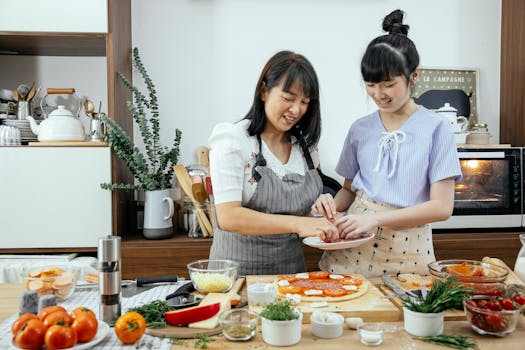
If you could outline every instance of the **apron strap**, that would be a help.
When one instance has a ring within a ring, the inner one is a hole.
[[[256,156],[256,161],[253,167],[252,168],[252,178],[257,182],[261,179],[261,175],[257,172],[256,167],[259,166],[266,166],[266,161],[262,153],[262,143],[261,139],[260,134],[257,134],[257,139],[259,148],[259,152]]]
[[[299,132],[297,136],[296,134],[296,137],[303,151],[303,154],[307,163],[308,167],[310,170],[315,169],[315,167],[312,160],[310,152],[301,134]]]

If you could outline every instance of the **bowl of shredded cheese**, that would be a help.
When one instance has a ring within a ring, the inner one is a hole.
[[[191,262],[187,266],[191,280],[196,290],[201,293],[226,292],[230,290],[237,278],[239,265],[237,262],[230,260],[223,260],[205,259]]]

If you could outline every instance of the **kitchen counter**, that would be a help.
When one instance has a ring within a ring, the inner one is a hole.
[[[476,335],[466,321],[445,321],[445,334],[453,334],[469,335],[473,337],[481,350],[491,350],[497,347],[506,350],[523,349],[523,341],[525,337],[525,317],[521,316],[516,331],[507,337],[500,338]],[[313,338],[309,324],[304,324],[301,342],[293,346],[286,349],[309,349],[338,350],[342,348],[353,349],[368,349],[370,348],[360,343],[358,333],[353,330],[345,329],[342,337],[335,339],[325,339]],[[384,323],[398,329],[394,332],[386,333],[384,341],[380,348],[396,350],[403,349],[410,350],[415,349],[422,350],[443,349],[447,348],[427,343],[414,339],[402,330],[402,322]],[[2,322],[17,312],[19,303],[19,298],[23,288],[18,284],[0,284],[0,322]],[[222,336],[211,337],[212,341],[208,345],[208,349],[223,349],[227,350],[242,349],[262,350],[278,349],[264,343],[259,330],[254,339],[248,342],[237,343],[228,341]],[[190,339],[180,339],[170,349],[194,349],[194,341]]]

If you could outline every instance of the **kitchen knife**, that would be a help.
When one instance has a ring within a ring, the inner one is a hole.
[[[389,275],[383,275],[382,278],[383,283],[396,293],[396,296],[400,297],[401,299],[405,301],[409,299],[409,297],[412,298],[419,298],[419,295],[418,295],[412,291],[409,291],[404,288],[396,281],[395,281],[393,277]]]
[[[166,276],[161,276],[142,278],[138,278],[130,284],[122,286],[122,296],[128,298],[143,292],[147,290],[157,286],[160,284],[173,283],[178,281],[179,279],[177,275],[164,275]]]

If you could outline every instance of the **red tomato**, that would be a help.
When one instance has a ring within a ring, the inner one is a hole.
[[[472,308],[473,307],[477,308],[478,306],[474,300],[468,300],[464,303]]]
[[[501,315],[497,314],[486,314],[485,319],[490,328],[488,331],[495,332],[501,332],[507,329],[508,325],[507,321]]]
[[[45,333],[44,342],[48,350],[64,349],[72,347],[77,343],[77,335],[74,329],[68,326],[60,325],[52,325]]]
[[[15,342],[16,346],[23,349],[36,350],[40,349],[44,343],[45,336],[46,332],[46,328],[41,320],[35,319],[30,319],[27,323],[20,328],[15,337]]]
[[[488,301],[485,299],[481,299],[477,300],[477,306],[480,308],[486,308],[487,306]]]
[[[525,296],[521,294],[517,294],[514,298],[514,299],[517,303],[521,305],[525,305]]]
[[[91,310],[85,307],[81,306],[74,309],[73,310],[71,313],[72,318],[74,319],[78,316],[82,314],[87,314],[91,316],[95,319],[96,319],[96,317],[95,313]]]
[[[495,297],[502,296],[504,292],[502,289],[495,289],[490,292],[491,297],[492,296]]]
[[[47,328],[48,328],[56,324],[67,325],[65,326],[70,326],[73,320],[71,316],[65,311],[63,311],[59,310],[48,314],[42,319],[42,321],[46,327]]]
[[[38,319],[38,317],[34,314],[30,313],[27,313],[20,315],[13,323],[11,327],[12,333],[14,336],[29,320],[34,319]]]
[[[88,342],[96,336],[98,328],[98,320],[94,317],[88,313],[82,313],[78,314],[71,325],[71,328],[75,330],[78,338],[78,342]]]
[[[67,312],[65,308],[61,306],[55,305],[53,306],[49,306],[39,311],[41,312],[38,313],[38,317],[41,321],[42,320],[50,313],[57,311],[62,311]]]
[[[505,310],[514,310],[515,308],[514,303],[508,298],[504,298],[501,300],[501,304]]]
[[[487,308],[494,311],[498,311],[501,310],[501,305],[498,300],[489,300],[486,305]]]

